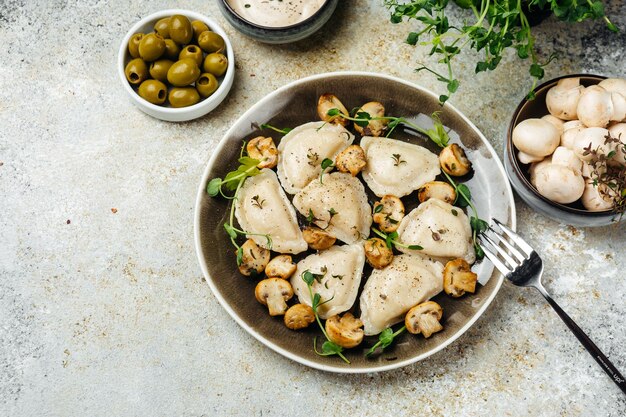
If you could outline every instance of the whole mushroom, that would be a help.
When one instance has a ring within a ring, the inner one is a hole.
[[[446,293],[447,294],[455,298],[461,297],[463,295],[467,292],[474,293],[477,281],[477,274],[471,271],[469,263],[463,259],[456,259],[446,263],[443,272],[443,288]]]
[[[615,149],[616,155],[611,159],[611,163],[626,166],[626,123],[617,123],[607,128],[611,136],[620,140],[620,142],[616,144]]]
[[[612,150],[613,146],[606,143],[606,138],[609,133],[607,129],[596,127],[592,127],[590,128],[584,129],[579,132],[576,137],[573,150],[580,159],[587,162],[592,159],[592,155],[585,151],[590,148],[597,151],[606,155]]]
[[[562,146],[559,146],[554,152],[551,159],[552,163],[568,167],[572,169],[576,172],[581,173],[582,171],[582,166],[583,162],[579,159],[575,152],[569,149]]]
[[[525,154],[538,158],[542,158],[551,154],[560,143],[560,135],[556,127],[549,122],[541,119],[534,118],[530,118],[519,123],[514,129],[512,135],[512,139],[513,143],[517,149]]]
[[[267,306],[271,316],[284,315],[288,308],[286,302],[293,297],[293,290],[289,281],[279,278],[267,278],[258,283],[255,289],[255,297],[259,303]]]
[[[405,325],[408,331],[413,334],[417,334],[421,333],[425,338],[429,338],[433,334],[444,329],[440,322],[443,314],[443,310],[440,305],[433,301],[426,301],[410,309],[405,316]]]
[[[270,260],[265,269],[265,274],[269,277],[273,277],[285,279],[285,280],[290,278],[297,268],[296,264],[293,261],[291,255],[282,254],[277,256]]]
[[[609,78],[601,81],[598,85],[608,91],[612,93],[618,93],[625,97],[626,97],[626,79],[616,78]]]
[[[378,137],[383,135],[387,128],[389,121],[388,119],[375,119],[378,118],[383,118],[385,114],[385,109],[383,104],[379,102],[367,102],[357,110],[356,115],[358,117],[359,112],[363,112],[368,113],[371,118],[377,120],[369,120],[368,124],[365,127],[361,126],[355,122],[354,125],[355,130],[362,136],[371,136]]]
[[[441,167],[447,174],[454,176],[462,176],[467,174],[471,169],[471,163],[467,157],[464,150],[458,144],[455,143],[448,145],[440,152],[439,159]]]
[[[580,78],[565,78],[558,81],[557,84],[548,91],[546,97],[546,103],[549,113],[562,120],[574,120],[578,118],[577,113],[577,107],[581,96],[585,88],[580,83]]]
[[[285,313],[284,318],[284,322],[287,327],[292,330],[299,330],[303,329],[307,327],[315,321],[315,315],[313,309],[309,306],[305,304],[295,304],[288,309]]]
[[[585,89],[579,100],[577,108],[578,118],[588,127],[606,127],[611,120],[615,120],[615,109],[612,94],[598,85],[594,85]]]
[[[563,133],[564,129],[564,121],[550,114],[547,114],[540,118],[552,124],[556,127],[559,132],[560,136]]]
[[[614,205],[614,198],[610,195],[608,187],[603,184],[593,185],[593,180],[587,180],[586,183],[584,192],[581,199],[583,206],[590,211],[603,211],[612,209]]]
[[[552,201],[563,204],[568,204],[577,200],[582,196],[585,186],[585,182],[580,172],[576,172],[569,167],[552,163],[551,162],[540,168],[536,169],[531,181],[539,193]]]
[[[325,327],[326,332],[330,341],[344,348],[352,348],[357,346],[362,342],[364,335],[362,320],[354,317],[352,313],[348,312],[341,317],[337,315],[331,317],[326,320]]]
[[[576,137],[578,133],[586,128],[582,122],[578,120],[572,120],[564,123],[563,128],[563,133],[561,134],[560,145],[569,149],[573,150]]]

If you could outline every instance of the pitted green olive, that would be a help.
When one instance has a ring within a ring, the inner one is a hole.
[[[176,42],[181,45],[185,45],[190,42],[193,36],[193,31],[191,23],[187,17],[182,15],[175,15],[170,18],[169,32],[170,38]]]
[[[177,60],[181,50],[179,46],[173,40],[169,39],[165,39],[165,49],[164,56],[162,57],[172,60]]]
[[[159,19],[154,26],[154,28],[155,32],[162,36],[165,40],[166,39],[170,37],[169,33],[170,17]]]
[[[224,51],[225,47],[225,42],[223,38],[218,34],[214,32],[209,31],[205,31],[200,34],[198,38],[198,44],[206,53],[220,52]]]
[[[167,82],[167,73],[169,69],[175,62],[170,60],[165,59],[161,59],[151,63],[149,69],[150,76],[154,79],[163,82]]]
[[[197,20],[191,22],[193,33],[193,40],[197,43],[200,33],[201,33],[210,29],[208,27],[204,22]]]
[[[165,48],[165,42],[161,35],[155,33],[151,33],[144,36],[141,40],[138,48],[140,57],[145,61],[150,62],[156,60],[164,54]]]
[[[200,75],[200,71],[196,63],[196,61],[190,58],[184,58],[174,63],[169,69],[167,73],[167,79],[170,84],[177,87],[181,87],[189,85],[195,82]]]
[[[218,81],[214,75],[209,73],[205,73],[200,76],[196,82],[196,88],[199,94],[204,98],[208,97],[216,91],[219,85]]]
[[[144,35],[143,33],[134,33],[129,40],[128,46],[128,50],[132,58],[139,58],[139,44]]]
[[[138,88],[138,94],[143,98],[151,103],[156,104],[163,104],[167,97],[167,88],[165,84],[160,81],[156,80],[149,80],[144,81]]]
[[[201,67],[203,62],[203,53],[201,49],[196,45],[186,45],[182,50],[179,55],[179,59],[191,58],[195,61],[198,67]]]
[[[193,87],[186,87],[182,88],[171,88],[168,98],[171,106],[175,108],[191,106],[199,102],[200,98],[198,91]]]
[[[228,60],[226,56],[220,53],[211,53],[206,56],[204,60],[203,66],[203,70],[208,73],[210,73],[218,77],[223,75],[226,71],[228,66]]]
[[[125,68],[125,73],[126,77],[130,84],[134,85],[138,85],[148,78],[148,68],[145,62],[140,58],[135,58],[129,62]]]

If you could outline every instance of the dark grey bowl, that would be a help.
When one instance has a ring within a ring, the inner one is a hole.
[[[515,110],[508,129],[504,157],[504,166],[510,181],[518,195],[532,208],[543,215],[559,222],[581,227],[593,227],[604,226],[618,222],[624,218],[611,211],[592,212],[585,209],[579,201],[568,205],[553,202],[540,194],[530,182],[529,165],[520,163],[512,141],[512,132],[516,125],[528,118],[539,118],[549,113],[545,101],[547,91],[562,78],[580,77],[581,83],[586,86],[597,84],[607,77],[587,74],[574,74],[555,78],[540,85],[536,90],[536,98],[532,100],[523,100]]]
[[[338,0],[327,0],[324,4],[314,15],[303,21],[293,25],[279,28],[261,26],[244,19],[233,10],[226,0],[218,0],[218,6],[227,21],[237,30],[247,36],[261,42],[272,44],[282,44],[289,43],[301,40],[311,35],[320,29],[331,17],[338,3]]]

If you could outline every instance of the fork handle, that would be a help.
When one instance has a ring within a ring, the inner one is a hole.
[[[536,287],[565,323],[596,361],[622,391],[626,394],[626,381],[619,371],[587,335],[553,299],[541,285]]]

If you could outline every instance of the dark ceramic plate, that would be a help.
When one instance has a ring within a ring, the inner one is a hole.
[[[515,229],[515,209],[511,190],[501,163],[489,143],[471,122],[451,105],[440,106],[436,95],[420,87],[397,78],[369,73],[342,72],[318,75],[294,82],[268,95],[246,112],[235,122],[213,154],[199,185],[195,215],[195,239],[198,258],[205,277],[216,297],[233,318],[254,337],[277,352],[302,364],[327,371],[350,373],[382,371],[404,366],[428,357],[451,343],[466,331],[486,309],[497,293],[503,279],[487,261],[474,265],[473,269],[479,276],[479,287],[474,295],[452,300],[443,293],[434,298],[444,309],[443,325],[444,330],[428,339],[407,334],[402,335],[393,346],[376,358],[366,360],[364,353],[377,341],[376,337],[366,338],[362,345],[345,353],[352,364],[346,364],[337,357],[320,357],[313,350],[313,337],[321,334],[314,324],[306,331],[294,332],[284,326],[282,318],[272,318],[267,313],[266,307],[255,301],[254,294],[256,281],[242,277],[236,268],[234,250],[222,226],[229,212],[228,202],[222,198],[211,198],[205,193],[207,182],[213,177],[222,177],[229,171],[235,168],[242,141],[261,134],[256,126],[266,122],[281,127],[292,127],[318,119],[316,108],[317,99],[322,93],[333,92],[349,109],[375,99],[386,106],[387,114],[415,118],[419,115],[440,111],[443,124],[452,129],[451,139],[463,144],[475,169],[471,178],[466,179],[481,218],[497,218]],[[393,137],[435,149],[423,138],[397,129]],[[403,199],[409,201],[417,200],[413,194]],[[275,134],[274,138],[277,142],[281,135]],[[261,133],[267,135],[271,133],[265,130]],[[369,275],[366,270],[363,280]]]

